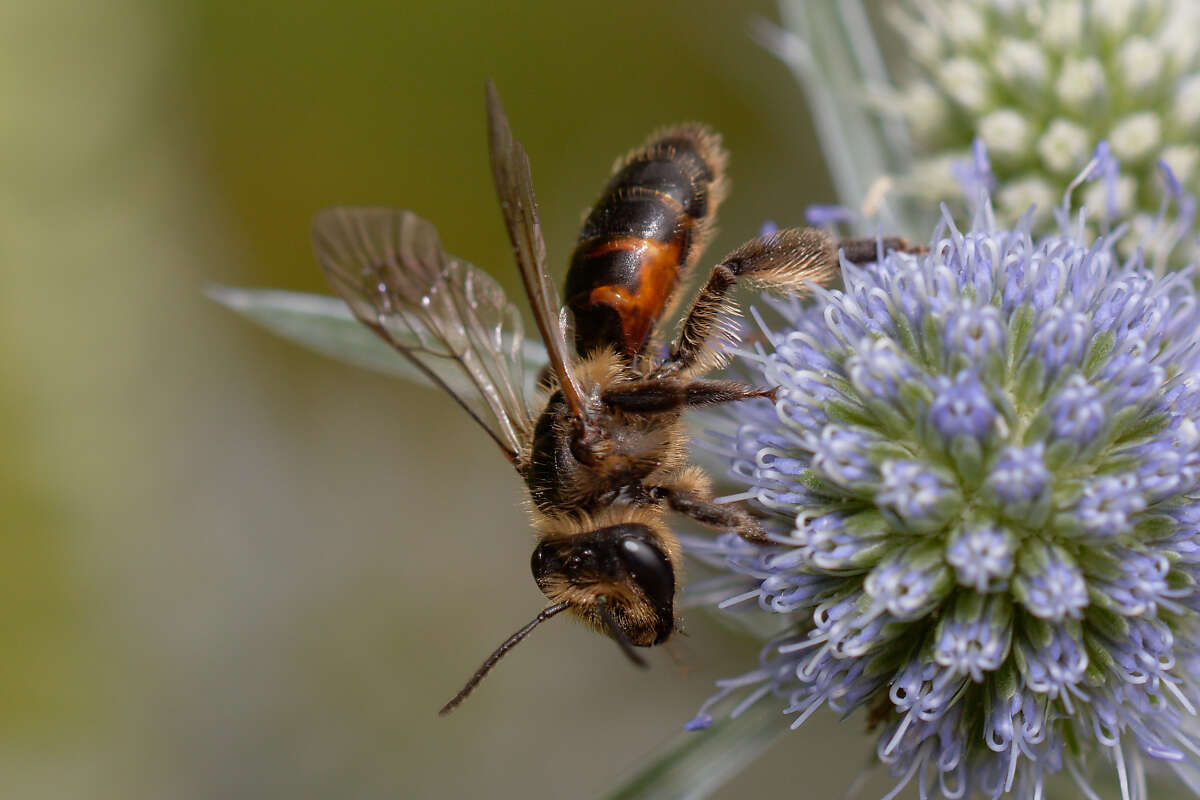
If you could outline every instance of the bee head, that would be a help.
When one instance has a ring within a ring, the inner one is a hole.
[[[675,628],[673,605],[676,583],[674,566],[662,543],[663,539],[651,525],[640,522],[624,522],[575,533],[568,536],[546,538],[536,547],[531,559],[531,567],[536,583],[552,602],[568,602],[572,610],[593,628],[637,646],[649,646],[664,642]]]
[[[542,538],[530,561],[537,585],[552,602],[532,620],[500,644],[462,688],[440,711],[446,715],[460,704],[508,651],[521,642],[535,627],[564,611],[571,611],[595,629],[610,635],[636,665],[646,667],[646,662],[632,648],[663,643],[675,628],[673,606],[678,546],[674,538],[649,509],[618,507],[606,510],[599,519],[543,518],[539,526]]]

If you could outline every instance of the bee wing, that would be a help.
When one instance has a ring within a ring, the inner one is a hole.
[[[413,213],[402,209],[340,207],[324,210],[314,219],[312,236],[315,255],[335,291],[345,300],[357,318],[387,342],[465,409],[489,434],[514,465],[532,430],[532,417],[523,393],[522,324],[519,310],[508,300],[500,286],[485,272],[443,251],[435,226]],[[460,371],[478,397],[461,397],[437,373],[447,363]],[[480,400],[492,421],[475,411]]]
[[[488,80],[486,87],[490,152],[494,180],[514,253],[530,305],[553,370],[572,416],[579,418],[585,413],[581,387],[571,367],[565,330],[559,318],[560,301],[546,271],[546,249],[539,221],[528,158],[522,144],[514,139],[495,86]]]

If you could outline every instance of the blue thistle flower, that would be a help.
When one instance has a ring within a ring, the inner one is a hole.
[[[765,646],[756,669],[724,682],[687,728],[705,727],[715,706],[736,695],[735,714],[774,695],[797,726],[820,708],[865,709],[881,728],[876,753],[902,786],[915,779],[923,797],[1042,797],[1048,776],[1066,771],[1091,798],[1090,769],[1098,760],[1113,764],[1125,798],[1145,798],[1143,763],[1166,763],[1199,794],[1200,738],[1187,728],[1200,704],[1200,307],[1190,272],[1156,277],[1137,254],[1124,259],[1115,247],[1121,231],[1090,241],[1082,212],[1072,220],[1063,203],[1056,233],[1035,238],[1030,214],[1014,227],[999,227],[986,203],[966,232],[945,215],[926,255],[891,253],[869,269],[843,263],[844,290],[817,290],[814,304],[778,303],[785,324],[768,334],[769,346],[740,356],[756,383],[779,386],[775,407],[739,407],[718,438],[733,477],[766,515],[773,545],[756,547],[732,534],[688,546],[738,587],[723,605],[756,600],[760,611],[787,623],[786,632]],[[986,154],[979,151],[973,180],[987,186]]]

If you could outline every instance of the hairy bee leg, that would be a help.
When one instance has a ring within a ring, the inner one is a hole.
[[[758,237],[737,248],[716,266],[686,316],[679,335],[659,373],[664,375],[687,371],[706,371],[720,364],[723,356],[710,342],[718,334],[734,343],[738,338],[728,320],[736,313],[736,305],[727,294],[740,279],[751,285],[786,293],[799,294],[805,291],[807,282],[823,282],[836,272],[837,252],[832,237],[824,231],[811,228],[793,228]]]
[[[687,406],[700,407],[757,398],[766,398],[774,401],[779,387],[773,387],[769,389],[760,389],[733,381],[696,379],[686,382]]]
[[[658,370],[656,374],[665,376],[691,370],[696,367],[716,367],[720,360],[710,343],[713,338],[719,335],[732,344],[738,340],[736,329],[729,321],[736,315],[736,304],[726,296],[737,282],[737,276],[726,264],[719,264],[713,270],[687,314],[677,339],[672,347],[668,358]]]
[[[686,407],[698,407],[762,397],[773,399],[777,388],[762,390],[738,382],[719,380],[681,380],[669,378],[652,378],[613,387],[603,392],[600,399],[611,408],[629,413],[650,414],[678,411]]]
[[[745,511],[735,506],[717,504],[694,492],[663,486],[650,488],[651,495],[665,500],[672,510],[708,526],[722,530],[732,530],[744,539],[756,543],[769,543],[767,534],[757,521]]]
[[[808,283],[820,283],[833,276],[838,268],[838,250],[851,263],[875,262],[881,245],[883,251],[923,252],[926,248],[913,245],[901,237],[843,239],[837,242],[825,231],[812,228],[795,228],[756,238],[738,248],[714,268],[686,316],[679,335],[667,359],[655,374],[666,376],[688,371],[705,371],[720,365],[723,355],[714,349],[712,339],[718,335],[735,344],[738,335],[728,321],[737,313],[736,305],[727,295],[741,278],[753,286],[798,295],[806,291]]]
[[[927,247],[920,245],[914,245],[902,237],[885,237],[878,239],[874,237],[863,237],[861,238],[843,239],[838,242],[837,247],[842,253],[846,260],[852,263],[859,264],[875,262],[879,255],[881,247],[883,254],[892,251],[911,253],[921,253],[927,251]]]

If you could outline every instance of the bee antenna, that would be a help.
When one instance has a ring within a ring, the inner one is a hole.
[[[457,694],[440,709],[439,714],[444,716],[453,710],[465,700],[499,660],[529,634],[536,626],[567,609],[570,604],[566,600],[549,606],[538,613],[535,618],[505,640],[482,664]]]
[[[597,604],[601,618],[609,632],[616,641],[625,655],[637,666],[641,668],[647,668],[648,664],[644,658],[636,652],[631,642],[617,623],[614,616],[609,608],[605,597],[601,595],[598,599]]]

